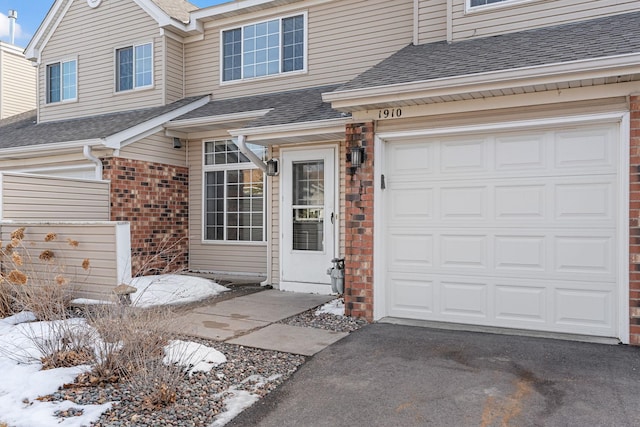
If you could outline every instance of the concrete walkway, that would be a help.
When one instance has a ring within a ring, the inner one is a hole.
[[[197,307],[175,319],[173,330],[183,334],[250,347],[280,351],[310,356],[349,334],[315,329],[275,323],[323,304],[335,298],[334,296],[266,290],[225,300],[201,307]]]

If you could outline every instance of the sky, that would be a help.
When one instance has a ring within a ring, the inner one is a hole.
[[[18,15],[16,29],[15,44],[25,48],[36,31],[41,22],[45,17],[54,0],[0,0],[0,41],[6,42],[10,42],[9,31],[8,11],[12,9],[17,11]],[[227,2],[231,0],[190,0],[190,2],[199,7],[206,7]]]

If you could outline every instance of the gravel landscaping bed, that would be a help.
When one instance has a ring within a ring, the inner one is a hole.
[[[250,403],[262,397],[274,389],[294,373],[306,361],[303,356],[274,351],[256,349],[190,337],[181,338],[214,348],[226,356],[227,361],[207,372],[197,372],[178,381],[175,403],[165,406],[153,405],[125,382],[95,386],[84,384],[72,384],[41,400],[56,401],[68,400],[80,405],[114,403],[92,426],[96,427],[149,426],[221,426]],[[315,314],[319,308],[314,308],[278,322],[292,326],[309,327],[341,332],[352,332],[367,324],[366,320],[326,313]],[[57,414],[61,419],[81,414],[82,409],[72,407]],[[227,294],[241,294],[261,291],[251,287],[241,287]],[[238,399],[245,402],[242,406]]]
[[[306,359],[302,356],[273,351],[261,350],[199,339],[189,338],[187,339],[215,348],[227,357],[227,361],[209,372],[197,372],[187,378],[179,385],[176,402],[166,407],[150,407],[125,384],[110,384],[95,387],[77,386],[58,391],[46,398],[53,401],[70,400],[79,404],[102,404],[108,402],[117,402],[92,426],[99,427],[134,426],[209,426],[216,422],[216,416],[232,408],[225,407],[225,399],[238,395],[246,398],[246,391],[257,397],[261,397],[274,389],[291,375]],[[74,410],[63,411],[59,416],[73,416]]]
[[[299,314],[277,322],[291,326],[310,327],[339,332],[352,332],[359,329],[367,324],[367,320],[344,316],[339,316],[327,313],[320,313],[316,315],[318,308],[314,308]]]

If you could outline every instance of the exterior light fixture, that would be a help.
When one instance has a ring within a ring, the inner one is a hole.
[[[348,161],[350,161],[350,166],[351,174],[353,175],[357,169],[361,166],[365,159],[365,154],[364,147],[357,145],[350,147],[350,150],[348,154]]]
[[[174,149],[178,149],[182,148],[182,144],[180,138],[176,137],[174,137],[173,140],[173,147]]]
[[[269,176],[277,176],[279,172],[278,167],[278,160],[272,158],[266,162],[266,175]]]

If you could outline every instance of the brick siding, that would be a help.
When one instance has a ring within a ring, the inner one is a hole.
[[[346,213],[345,246],[345,302],[346,314],[367,319],[373,321],[373,239],[374,163],[374,123],[349,124],[346,128],[347,153],[352,145],[361,143],[365,149],[365,162],[351,175],[350,162],[346,163],[345,209]]]
[[[130,221],[131,232],[132,270],[134,275],[187,268],[188,262],[188,168],[120,158],[103,158],[102,162],[104,168],[103,179],[111,181],[111,221]]]
[[[640,345],[640,95],[635,95],[630,97],[630,181],[629,234],[630,238],[629,247],[630,258],[629,273],[629,283],[630,293],[629,297],[630,313],[630,343],[634,345]]]

